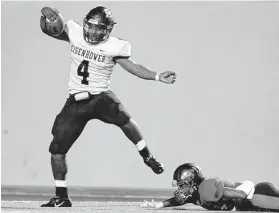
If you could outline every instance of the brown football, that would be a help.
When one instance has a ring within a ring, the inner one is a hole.
[[[56,19],[52,21],[51,21],[46,18],[46,26],[47,30],[51,35],[56,36],[60,34],[61,34],[64,29],[64,26],[65,22],[63,17],[57,10],[58,14],[58,15]],[[52,8],[46,7],[45,6],[44,10],[52,10]]]

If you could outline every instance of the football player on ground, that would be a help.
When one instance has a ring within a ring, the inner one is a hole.
[[[98,119],[106,123],[118,126],[137,148],[145,164],[153,170],[155,174],[160,174],[164,171],[164,167],[150,152],[136,123],[131,117],[115,94],[110,90],[112,71],[117,63],[123,68],[132,74],[140,78],[148,80],[154,80],[169,84],[175,83],[176,77],[176,73],[171,71],[160,72],[155,72],[131,60],[131,44],[126,41],[110,35],[113,28],[116,23],[110,10],[102,6],[98,6],[90,11],[85,17],[82,25],[72,20],[67,21],[61,31],[55,35],[52,30],[55,28],[55,22],[62,22],[63,17],[58,10],[50,7],[45,7],[41,10],[42,14],[40,24],[42,31],[46,34],[54,38],[64,41],[69,42],[71,46],[71,66],[69,82],[69,96],[62,110],[56,117],[52,129],[53,139],[48,150],[51,154],[51,165],[55,181],[56,191],[56,196],[47,203],[42,205],[42,207],[72,207],[71,200],[68,195],[66,180],[67,169],[66,158],[66,154],[82,132],[87,122],[93,119]]]
[[[279,189],[274,184],[267,182],[262,182],[255,185],[253,182],[247,180],[242,182],[221,180],[218,178],[208,178],[204,177],[199,166],[192,163],[187,163],[179,166],[175,171],[173,175],[173,186],[178,188],[174,193],[174,197],[160,202],[155,202],[152,200],[151,202],[145,201],[140,206],[144,208],[158,208],[180,206],[189,203],[197,205],[209,210],[232,210],[234,209],[240,211],[268,211],[279,212]]]

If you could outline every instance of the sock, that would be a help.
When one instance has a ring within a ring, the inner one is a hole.
[[[56,192],[56,196],[62,197],[63,198],[67,198],[68,196],[68,192],[66,182],[65,180],[55,180]]]
[[[135,144],[138,150],[139,151],[140,151],[146,147],[146,144],[144,140],[140,140],[142,141],[139,141]]]
[[[147,146],[146,145],[144,140],[139,141],[136,145],[136,146],[141,156],[144,158],[148,157],[150,154],[150,152]]]

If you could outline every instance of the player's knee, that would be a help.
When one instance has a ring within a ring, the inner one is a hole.
[[[54,140],[53,140],[50,145],[49,147],[49,151],[51,154],[55,154],[64,155],[68,152],[66,151],[68,150],[64,149],[63,148],[59,142]]]
[[[126,128],[131,129],[138,128],[137,124],[132,118],[128,118],[130,119],[123,125],[119,127],[122,128],[128,129]]]
[[[57,142],[53,140],[50,145],[49,148],[49,152],[52,154],[58,154],[59,152],[59,143],[57,143]]]
[[[116,125],[120,127],[124,126],[128,124],[131,118],[126,112],[122,111],[121,111],[117,114],[116,119]]]

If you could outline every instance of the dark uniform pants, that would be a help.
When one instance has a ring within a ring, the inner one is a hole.
[[[97,95],[90,95],[88,99],[79,101],[76,101],[73,95],[70,95],[60,113],[56,117],[53,125],[52,132],[54,138],[49,147],[49,152],[53,154],[66,154],[70,148],[80,135],[88,121],[94,119],[98,119],[106,123],[113,124],[118,126],[122,126],[128,123],[130,119],[130,115],[126,111],[123,105],[117,97],[111,90],[104,92]]]
[[[253,196],[251,200],[246,200],[242,205],[238,206],[236,206],[236,209],[240,211],[256,211],[275,212],[279,212],[279,190],[274,184],[267,182],[262,182],[255,185],[255,191]]]

